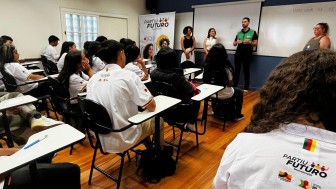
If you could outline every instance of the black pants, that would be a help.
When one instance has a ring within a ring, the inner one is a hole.
[[[78,165],[70,163],[58,163],[54,164],[46,163],[37,163],[38,179],[40,188],[53,189],[81,189],[80,176],[80,169]],[[28,166],[22,168],[12,172],[10,175],[11,177],[11,181],[8,189],[33,189],[34,187],[31,177],[30,171]]]
[[[240,113],[241,114],[242,107],[243,101],[243,93],[240,89],[236,88],[234,88],[234,93],[232,97],[230,98],[233,99],[234,99],[235,105],[236,106],[236,110],[235,114],[237,117]]]
[[[248,90],[249,89],[250,75],[250,64],[252,56],[252,54],[236,54],[235,57],[235,66],[234,79],[234,87],[237,87],[238,85],[240,73],[241,67],[241,65],[243,65],[244,79],[244,90]]]
[[[50,93],[50,89],[49,87],[50,85],[48,81],[44,82],[42,82],[38,83],[38,87],[31,90],[23,94],[26,95],[30,95],[36,98],[38,98],[42,96],[49,95]]]

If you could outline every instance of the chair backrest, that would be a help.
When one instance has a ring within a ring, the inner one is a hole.
[[[64,88],[62,84],[56,79],[49,76],[48,79],[50,86],[52,93],[51,91],[51,96],[52,100],[54,103],[55,108],[58,113],[63,115],[69,111],[70,111],[68,105],[69,107],[70,101],[70,94],[68,90]]]
[[[164,82],[154,81],[150,81],[152,82],[148,82],[147,85],[146,85],[149,90],[153,96],[163,95],[171,97],[180,99],[179,93],[178,92],[176,88],[172,85],[168,83]]]
[[[107,134],[111,132],[113,128],[113,124],[112,123],[113,119],[111,118],[110,117],[108,112],[104,106],[97,102],[89,99],[82,99],[81,101],[80,99],[81,106],[83,113],[88,120],[89,122],[89,128],[96,133],[101,134]]]
[[[41,55],[41,61],[44,69],[46,73],[46,74],[50,75],[59,73],[56,64],[49,60],[43,55]]]
[[[180,64],[180,68],[182,69],[191,68],[195,68],[196,67],[195,63],[194,63],[190,61],[187,60],[185,61]]]
[[[16,91],[17,87],[18,87],[15,79],[14,76],[13,76],[3,69],[1,69],[2,79],[3,82],[6,88],[7,93],[8,92],[12,92]]]
[[[228,82],[228,78],[227,74],[225,70],[221,71],[222,70],[213,69],[207,66],[204,66],[203,78],[203,82],[205,83],[217,85],[222,86],[226,86]]]

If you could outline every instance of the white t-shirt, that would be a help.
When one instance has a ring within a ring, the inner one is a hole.
[[[11,63],[6,63],[4,66],[5,70],[15,78],[16,82],[16,84],[21,84],[25,83],[28,79],[29,75],[31,74],[30,71],[18,63],[13,62]],[[34,84],[29,84],[20,86],[15,90],[18,92],[25,93],[30,91],[33,89],[38,87],[38,84],[36,83],[32,83]]]
[[[206,44],[204,45],[206,45],[206,49],[209,51],[210,50],[212,46],[216,44],[216,39],[212,37],[204,39],[206,40]]]
[[[69,79],[69,89],[70,97],[72,98],[77,97],[79,92],[87,85],[89,78],[90,77],[82,72],[81,77],[80,74],[72,74]],[[75,99],[70,102],[72,104],[76,104],[78,103],[77,99]]]
[[[326,188],[331,189],[336,187],[335,183],[336,175],[336,166],[335,162],[336,156],[336,133],[314,127],[291,123],[271,132],[263,134],[241,133],[232,141],[225,151],[221,161],[213,183],[214,188],[226,189],[227,188],[241,189],[245,188],[254,189],[287,188],[285,189],[308,188],[321,189]]]
[[[234,89],[231,87],[226,86],[226,87],[218,92],[218,98],[221,99],[227,99],[232,97],[234,93]],[[233,76],[231,71],[229,70],[231,69],[226,68],[225,67],[228,78],[229,81],[233,79]],[[215,94],[211,96],[214,98],[216,98],[216,94]]]
[[[58,59],[57,66],[59,72],[60,72],[64,66],[64,63],[65,57],[67,54],[68,53],[63,53],[59,60]]]
[[[127,64],[126,65],[124,68],[126,70],[128,70],[133,72],[138,75],[140,79],[143,79],[145,77],[145,73],[136,65],[135,66],[136,62],[134,63],[135,62],[131,62]]]
[[[138,106],[144,106],[151,102],[153,97],[137,75],[131,71],[123,69],[118,64],[107,64],[105,68],[92,76],[87,85],[87,99],[94,100],[105,106],[111,118],[113,118],[113,124],[116,129],[122,128],[130,124],[127,119],[138,113]],[[117,153],[125,151],[136,144],[142,133],[142,129],[140,125],[135,125],[122,132],[115,132],[104,135],[100,135],[103,149],[112,153]]]
[[[57,53],[56,48],[49,44],[43,52],[43,55],[49,60],[55,63],[57,63],[57,59],[59,58],[59,54]]]
[[[94,73],[96,73],[101,70],[105,67],[105,63],[98,57],[94,56],[92,58],[92,68]]]

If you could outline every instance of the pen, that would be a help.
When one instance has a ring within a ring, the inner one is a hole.
[[[45,139],[45,137],[46,139],[48,135],[45,135],[43,138],[39,139],[38,139],[24,147],[24,149],[27,149],[41,141]]]

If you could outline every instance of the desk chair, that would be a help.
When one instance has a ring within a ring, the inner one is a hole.
[[[16,83],[16,79],[10,74],[5,70],[3,69],[0,71],[2,75],[2,78],[1,78],[5,86],[7,92],[15,92],[18,87],[21,86],[34,83],[39,82],[38,80],[34,80],[28,81],[22,84],[18,84]],[[52,101],[50,97],[50,95],[44,95],[40,96],[34,97],[38,99],[38,101],[36,105],[38,110],[39,101],[41,101],[43,102],[39,105],[42,105],[43,109],[46,110],[47,114],[47,117],[51,117],[50,116],[49,110],[51,110],[56,114],[54,106]],[[49,109],[48,107],[47,98],[50,102],[51,106],[52,109]]]
[[[55,63],[49,60],[43,55],[41,55],[41,61],[46,74],[49,75],[58,74],[58,72],[59,74],[58,69]]]
[[[84,133],[86,132],[86,128],[84,123],[81,123],[84,125],[80,125],[80,120],[83,119],[83,115],[79,106],[78,104],[78,108],[70,103],[73,100],[77,99],[78,97],[71,98],[68,90],[64,88],[62,84],[56,79],[52,77],[48,76],[48,80],[51,86],[50,85],[51,93],[51,97],[55,105],[55,109],[58,114],[62,115],[62,120],[63,122],[73,126],[75,128],[84,131]],[[70,154],[72,154],[73,146],[71,146]],[[90,143],[91,145],[91,141],[89,136]],[[75,121],[70,121],[73,120]]]
[[[180,131],[180,137],[177,145],[170,142],[166,142],[176,147],[177,148],[176,161],[177,164],[178,160],[181,147],[183,134],[185,132],[193,132],[196,136],[196,145],[198,148],[198,137],[199,133],[197,130],[197,120],[198,112],[200,107],[200,103],[191,100],[187,103],[183,102],[177,105],[176,107],[164,112],[161,116],[169,125],[173,127],[173,135],[175,139],[175,132],[174,128],[178,128]],[[175,98],[181,99],[178,92],[175,87],[168,83],[155,81],[151,81],[145,86],[149,89],[153,96],[163,95]],[[185,128],[185,125],[190,122],[195,123],[195,131],[192,131]]]
[[[124,131],[133,126],[132,123],[126,126],[121,129],[115,129],[112,122],[113,118],[110,118],[109,114],[105,107],[98,103],[92,100],[86,99],[81,99],[80,101],[83,112],[89,123],[89,128],[95,133],[96,141],[93,147],[94,151],[92,159],[91,167],[90,172],[88,184],[90,185],[92,180],[93,169],[95,169],[117,183],[117,189],[120,187],[121,180],[125,154],[127,154],[130,162],[130,156],[128,152],[143,142],[142,141],[129,149],[123,152],[117,153],[116,154],[121,157],[119,170],[118,177],[114,177],[99,167],[99,166],[105,164],[95,165],[98,148],[102,154],[107,155],[111,153],[104,151],[101,145],[101,142],[99,136],[101,134],[108,134],[112,132],[120,132]],[[148,138],[143,139],[148,141]]]

